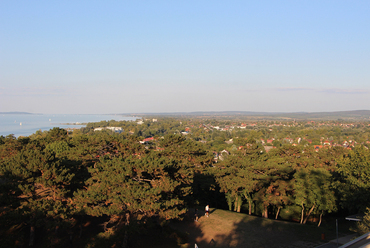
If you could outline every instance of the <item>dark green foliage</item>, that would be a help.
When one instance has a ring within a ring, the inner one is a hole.
[[[339,179],[335,184],[341,196],[341,202],[342,206],[356,213],[360,211],[364,212],[369,205],[370,199],[370,151],[363,147],[359,147],[345,155],[337,159],[337,171]]]
[[[326,170],[319,168],[303,168],[298,171],[294,176],[295,180],[294,184],[295,196],[295,204],[302,206],[301,223],[305,223],[312,212],[317,209],[322,213],[325,212],[331,212],[336,210],[335,196],[332,188],[331,187],[331,174]]]
[[[151,216],[155,214],[168,218],[177,218],[182,212],[183,202],[175,193],[182,193],[180,187],[181,183],[175,179],[182,176],[177,174],[179,166],[170,159],[157,157],[160,154],[149,154],[137,158],[133,157],[124,159],[118,158],[111,159],[103,158],[90,169],[91,178],[86,182],[87,186],[87,190],[81,190],[75,194],[76,202],[77,206],[88,214],[94,216],[109,215],[124,215],[127,211],[131,214],[137,214]]]

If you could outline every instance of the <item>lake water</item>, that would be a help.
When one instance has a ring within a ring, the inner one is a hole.
[[[107,121],[111,120],[122,121],[134,121],[138,118],[119,115],[53,115],[19,114],[0,114],[0,135],[6,136],[12,133],[15,137],[24,136],[28,136],[34,133],[39,130],[44,131],[52,129],[53,127],[68,128],[80,128],[86,126],[81,124],[77,125],[72,124],[80,123],[97,122],[105,120]]]

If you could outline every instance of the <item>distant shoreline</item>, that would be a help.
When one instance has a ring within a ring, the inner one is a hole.
[[[43,131],[48,131],[54,127],[65,128],[78,128],[86,127],[87,123],[91,123],[105,121],[124,121],[135,120],[136,118],[132,117],[128,117],[116,115],[96,115],[82,114],[78,115],[74,114],[64,114],[66,115],[58,114],[22,114],[18,112],[11,114],[0,114],[0,136],[6,136],[12,134],[16,137],[23,136],[25,137],[31,135],[40,130]]]
[[[338,120],[342,119],[349,120],[370,120],[370,110],[351,110],[347,111],[316,112],[264,112],[242,111],[209,111],[187,112],[149,113],[131,113],[97,114],[46,114],[23,112],[0,112],[0,115],[25,115],[34,116],[38,115],[45,116],[49,115],[68,116],[81,115],[79,116],[92,115],[111,116],[134,117],[138,119],[140,118],[163,117],[190,117],[213,118],[227,117],[248,118],[256,119],[279,120],[283,119],[304,120]],[[76,123],[72,123],[72,125],[81,125]],[[86,126],[86,122],[80,124]],[[71,124],[69,123],[57,123],[60,124]]]
[[[39,113],[20,112],[0,112],[1,115],[9,114],[10,115],[14,114],[29,115],[43,115]]]
[[[71,123],[50,123],[50,125],[85,125],[85,127],[88,123],[73,122]]]

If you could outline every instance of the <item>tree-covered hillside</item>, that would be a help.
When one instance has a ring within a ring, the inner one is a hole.
[[[38,132],[28,137],[0,136],[0,208],[1,234],[7,247],[33,245],[39,247],[55,246],[62,247],[69,242],[82,247],[96,245],[96,239],[90,230],[94,226],[97,235],[106,237],[106,244],[124,246],[134,238],[136,233],[157,225],[162,229],[169,220],[181,220],[190,208],[208,204],[215,207],[273,219],[279,219],[320,225],[328,214],[344,215],[364,212],[370,205],[370,175],[369,126],[366,122],[260,121],[190,118],[150,118],[140,122],[116,121],[89,123],[86,128],[70,132],[57,128],[43,132]],[[97,131],[97,127],[121,127],[119,134],[107,128]]]

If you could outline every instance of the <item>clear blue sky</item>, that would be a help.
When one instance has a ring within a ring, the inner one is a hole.
[[[37,113],[120,113],[155,112],[228,111],[307,112],[370,109],[370,1],[311,0],[293,1],[188,1],[14,1],[0,1],[0,111],[25,111]]]

